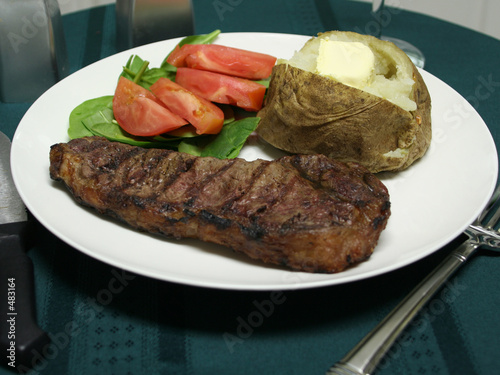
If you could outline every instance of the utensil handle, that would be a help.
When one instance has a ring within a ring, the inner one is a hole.
[[[421,309],[445,283],[448,279],[473,253],[479,245],[467,240],[451,253],[397,306],[364,338],[343,358],[329,370],[327,374],[367,375],[372,373],[390,348],[402,332]]]
[[[33,264],[22,248],[21,239],[19,235],[0,236],[0,342],[0,350],[2,354],[2,365],[12,368],[26,367],[31,368],[33,357],[43,358],[43,350],[50,341],[48,335],[36,325]]]

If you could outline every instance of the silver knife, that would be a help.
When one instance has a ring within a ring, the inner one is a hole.
[[[15,369],[32,368],[35,364],[32,358],[40,358],[44,352],[44,348],[51,343],[47,333],[40,329],[36,323],[33,264],[31,260],[26,254],[29,225],[27,211],[15,187],[11,173],[10,164],[10,155],[11,143],[9,138],[0,131],[0,307],[0,349],[2,361],[2,365]]]

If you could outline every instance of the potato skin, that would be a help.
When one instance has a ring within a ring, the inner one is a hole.
[[[265,104],[258,114],[261,119],[257,132],[265,141],[278,148],[291,153],[313,154],[318,153],[324,154],[334,159],[347,162],[358,162],[374,173],[385,171],[397,171],[405,169],[424,154],[428,148],[431,140],[431,98],[418,69],[408,60],[413,67],[413,98],[417,104],[416,111],[407,111],[384,99],[325,77],[283,63],[275,66],[272,73],[270,85]],[[403,157],[383,156],[388,152],[400,148],[408,151]]]

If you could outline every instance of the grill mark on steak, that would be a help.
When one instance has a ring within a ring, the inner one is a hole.
[[[390,204],[387,189],[375,176],[359,165],[340,163],[321,155],[299,155],[283,157],[274,161],[257,160],[250,162],[241,159],[223,160],[207,157],[199,157],[168,150],[144,149],[110,141],[97,137],[88,137],[52,146],[50,154],[50,176],[55,180],[63,181],[78,202],[126,222],[137,229],[176,238],[196,238],[226,246],[262,261],[308,272],[338,272],[369,257],[373,251],[390,215]]]

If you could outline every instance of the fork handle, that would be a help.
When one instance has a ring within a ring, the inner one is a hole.
[[[459,246],[444,259],[421,283],[417,285],[403,301],[398,305],[366,336],[343,358],[328,370],[327,375],[368,375],[372,373],[395,341],[421,309],[445,283],[452,274],[472,255],[479,245],[476,241],[467,240]]]

